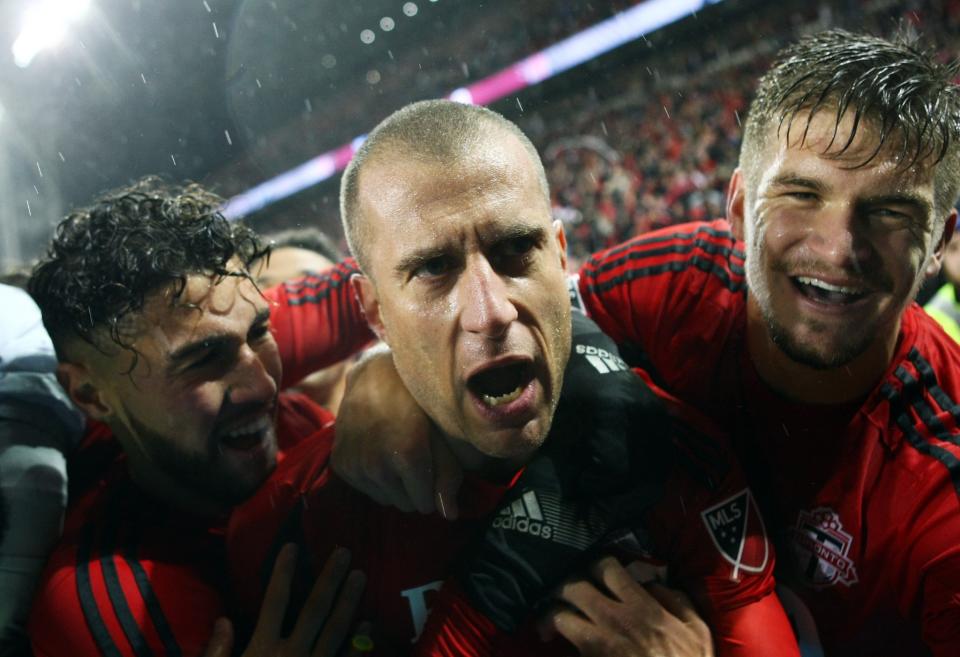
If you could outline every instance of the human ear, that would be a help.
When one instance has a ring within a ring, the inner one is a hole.
[[[98,383],[87,365],[68,362],[60,362],[57,368],[57,378],[73,402],[90,418],[99,421],[104,421],[113,414],[112,404],[105,399],[104,391]]]
[[[360,274],[353,274],[350,280],[355,294],[370,328],[381,340],[389,345],[389,341],[386,328],[382,320],[379,302],[375,285],[367,276]]]
[[[943,233],[936,247],[933,252],[925,270],[925,274],[927,278],[932,278],[940,271],[946,249],[954,234],[958,213],[955,207],[945,221]]]
[[[731,224],[734,235],[737,239],[743,241],[745,238],[744,223],[745,219],[745,180],[742,170],[738,167],[734,172],[729,183],[726,206],[726,215],[727,219]]]
[[[553,228],[560,252],[561,264],[562,269],[566,272],[567,266],[567,243],[564,228],[561,220],[553,220]]]

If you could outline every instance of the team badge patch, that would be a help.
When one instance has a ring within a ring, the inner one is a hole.
[[[812,587],[821,588],[831,586],[839,582],[848,587],[856,583],[858,578],[854,563],[848,556],[854,538],[844,530],[837,513],[830,508],[820,507],[809,512],[800,510],[796,526],[791,533],[791,545],[802,579]]]
[[[754,573],[763,571],[767,564],[770,550],[762,518],[749,489],[744,490],[708,509],[704,510],[701,515],[711,539],[724,558],[733,565],[731,579],[738,579],[741,571]]]

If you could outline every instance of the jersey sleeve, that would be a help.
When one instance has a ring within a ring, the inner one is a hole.
[[[721,312],[743,295],[745,288],[742,250],[725,221],[674,226],[645,234],[592,256],[579,271],[578,288],[585,312],[621,346],[622,354],[630,365],[646,367],[657,380],[666,382],[671,389],[686,389],[675,386],[677,377],[693,376],[689,361],[699,357],[689,345],[704,344],[703,354],[714,351],[708,347],[726,332],[731,313]]]
[[[354,260],[349,259],[323,272],[292,280],[265,291],[264,295],[271,304],[271,327],[279,348],[283,367],[283,387],[294,385],[309,374],[346,358],[360,350],[375,337],[368,327],[350,282],[351,275],[361,273]]]
[[[58,550],[52,558],[37,594],[29,623],[29,633],[34,654],[38,657],[138,657],[142,655],[194,657],[203,653],[216,619],[224,614],[220,592],[210,577],[195,566],[137,557],[121,550],[101,552],[85,539],[78,544]]]
[[[960,511],[956,497],[951,489],[950,495],[938,495],[936,500],[927,500],[920,518],[915,519],[916,532],[907,552],[898,588],[900,613],[907,617],[919,615],[922,639],[934,657],[945,657],[955,655],[960,641]]]
[[[704,416],[648,381],[674,419],[678,459],[663,496],[648,518],[656,555],[666,559],[669,571],[668,582],[688,593],[712,631],[717,655],[723,657],[799,656],[799,650],[789,621],[775,593],[773,544],[769,539],[757,504],[725,436]]]

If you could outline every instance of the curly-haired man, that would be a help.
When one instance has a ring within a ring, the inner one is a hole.
[[[228,222],[217,212],[222,200],[195,185],[177,187],[146,179],[100,198],[92,207],[71,214],[59,226],[46,258],[37,266],[29,285],[57,351],[60,383],[92,422],[85,439],[71,463],[71,499],[62,539],[46,568],[32,613],[29,631],[36,655],[87,655],[198,654],[203,651],[217,620],[224,613],[222,528],[231,507],[250,496],[273,470],[283,450],[330,421],[330,415],[303,397],[282,395],[281,354],[271,330],[286,334],[282,344],[296,350],[301,338],[283,321],[271,326],[271,310],[295,305],[315,320],[305,322],[312,340],[332,335],[341,289],[337,281],[350,277],[350,267],[336,269],[307,296],[292,297],[284,287],[262,295],[247,268],[266,251],[252,230]],[[327,612],[322,604],[304,612],[311,620],[300,624],[281,654],[306,654]],[[253,650],[274,649],[284,605],[272,601],[252,642]],[[363,585],[360,573],[348,578],[340,609],[351,607]],[[326,578],[335,584],[347,574],[344,554],[332,560]],[[281,579],[292,574],[289,549],[278,566]],[[223,622],[215,644],[222,649]],[[329,363],[344,356],[329,352]],[[313,362],[304,371],[328,363]]]

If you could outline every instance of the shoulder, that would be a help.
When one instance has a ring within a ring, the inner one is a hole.
[[[638,236],[620,245],[594,255],[583,267],[584,285],[600,292],[631,280],[667,275],[675,278],[708,275],[704,280],[734,292],[742,291],[745,286],[743,246],[735,238],[727,221],[719,220],[712,222],[700,222],[677,225]]]
[[[76,531],[68,532],[56,547],[41,578],[31,615],[30,634],[36,653],[46,655],[88,655],[199,654],[207,642],[214,620],[223,613],[218,574],[221,544],[215,536],[201,527],[177,530],[168,527],[152,528],[153,516],[141,523],[120,509],[113,509],[113,513],[95,513]]]

